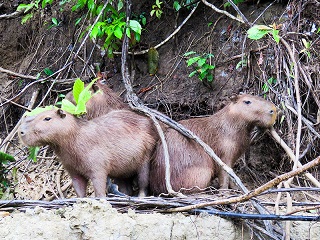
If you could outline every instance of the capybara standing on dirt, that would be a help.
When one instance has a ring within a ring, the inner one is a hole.
[[[239,157],[249,148],[250,142],[250,134],[255,126],[267,128],[274,124],[276,117],[276,109],[275,105],[259,97],[243,94],[233,98],[230,104],[210,117],[198,118],[180,121],[181,124],[192,131],[211,147],[215,152],[228,166],[232,168]],[[229,188],[229,177],[227,173],[216,164],[199,145],[192,140],[188,139],[173,129],[168,129],[165,134],[169,150],[171,173],[171,183],[174,190],[186,193],[192,193],[209,186],[212,179],[217,176],[219,181],[220,188]],[[161,143],[159,141],[154,154],[154,158],[151,162],[150,177],[150,189],[153,194],[167,193],[165,185],[165,168],[164,157]]]
[[[130,109],[129,105],[123,102],[123,99],[118,96],[113,90],[109,88],[103,79],[102,80],[98,80],[94,83],[90,89],[93,95],[86,104],[87,114],[86,112],[85,118],[89,120],[94,118],[99,117],[113,110]],[[67,94],[65,98],[75,104],[74,97],[72,91]]]
[[[118,178],[127,178],[135,174],[138,174],[138,182],[140,190],[140,196],[143,196],[148,185],[149,169],[149,162],[157,137],[151,120],[145,117],[128,110],[118,110],[112,111],[107,114],[89,121],[88,120],[80,119],[59,109],[54,109],[45,111],[34,116],[25,116],[22,121],[19,131],[19,135],[23,143],[29,146],[37,146],[50,145],[53,149],[65,168],[71,176],[74,188],[78,197],[85,197],[88,179],[92,181],[96,197],[104,197],[106,194],[106,184],[108,176]]]

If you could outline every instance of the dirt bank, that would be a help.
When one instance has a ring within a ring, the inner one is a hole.
[[[77,239],[145,239],[151,240],[154,239],[224,239],[227,235],[229,240],[236,239],[241,239],[241,229],[237,227],[230,221],[219,217],[206,215],[194,216],[185,216],[181,213],[177,214],[164,215],[159,213],[149,214],[136,214],[133,210],[129,210],[127,214],[118,213],[109,203],[103,200],[99,201],[87,199],[72,207],[68,207],[56,210],[48,210],[38,207],[31,209],[27,209],[25,213],[19,212],[15,212],[6,217],[0,219],[0,238],[8,240],[25,239],[56,239],[70,240]]]
[[[163,240],[170,239],[199,239],[203,240],[207,239],[214,240],[226,239],[230,240],[251,239],[250,234],[240,223],[237,224],[233,221],[211,215],[203,214],[196,216],[193,215],[173,214],[146,213],[146,214],[137,213],[133,210],[129,210],[128,213],[120,213],[105,200],[83,199],[71,207],[49,210],[39,207],[32,209],[25,209],[25,212],[16,211],[5,217],[0,218],[0,239],[10,240],[25,239],[39,239],[43,240],[48,239],[53,240],[66,239],[70,240],[77,239],[119,239],[123,240],[128,239],[150,240],[155,239],[159,239]],[[320,239],[320,222],[292,222],[291,235],[292,239],[309,239],[313,240]]]

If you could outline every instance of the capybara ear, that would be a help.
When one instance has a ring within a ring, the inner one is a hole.
[[[66,115],[63,110],[59,109],[58,108],[57,113],[61,118],[65,118],[66,116]]]
[[[238,95],[234,94],[230,96],[230,100],[233,102],[236,102],[238,99]]]

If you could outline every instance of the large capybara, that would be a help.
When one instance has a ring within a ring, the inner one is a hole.
[[[180,123],[193,132],[209,145],[221,159],[225,163],[232,168],[239,157],[249,148],[250,142],[250,134],[255,126],[266,128],[271,127],[274,123],[276,119],[276,108],[274,104],[259,97],[245,94],[233,97],[231,103],[213,115],[209,117],[198,118],[180,121]],[[187,194],[196,192],[209,186],[211,181],[214,177],[218,176],[219,184],[220,188],[229,188],[229,177],[227,173],[217,165],[211,157],[196,143],[192,140],[188,139],[173,129],[169,128],[165,133],[166,138],[169,150],[171,174],[171,182],[173,189]],[[165,167],[164,156],[161,141],[156,147],[155,153],[151,162],[150,177],[150,189],[152,193],[156,195],[167,192],[165,185]]]
[[[85,118],[89,120],[94,118],[99,117],[113,110],[128,109],[129,111],[130,107],[125,103],[124,103],[123,99],[118,96],[113,90],[108,87],[104,79],[99,79],[94,83],[90,89],[93,95],[86,104],[87,114],[86,112]],[[65,98],[75,104],[74,97],[72,91],[67,94]]]
[[[96,197],[102,197],[106,196],[106,184],[108,176],[116,178],[127,178],[135,174],[138,174],[138,182],[140,191],[139,196],[144,196],[148,185],[150,155],[154,149],[157,134],[150,119],[128,110],[114,110],[105,115],[95,118],[90,121],[76,117],[59,109],[54,109],[45,111],[34,116],[24,116],[19,131],[19,135],[22,142],[28,146],[40,146],[47,145],[51,146],[67,171],[71,176],[74,188],[78,197],[85,197],[88,179],[92,181]]]

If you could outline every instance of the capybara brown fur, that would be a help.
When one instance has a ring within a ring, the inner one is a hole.
[[[128,110],[114,110],[105,115],[89,120],[78,118],[61,110],[53,109],[45,111],[34,116],[25,116],[22,121],[19,131],[20,138],[25,145],[30,146],[40,146],[47,145],[51,146],[67,171],[71,176],[74,188],[78,197],[84,197],[86,193],[87,181],[91,179],[96,197],[102,197],[106,196],[106,187],[107,177],[118,178],[127,178],[136,174],[138,175],[138,183],[140,191],[140,196],[145,195],[148,184],[149,170],[149,163],[151,155],[158,137],[153,125],[152,121],[145,117]]]
[[[86,104],[86,108],[87,112],[85,118],[89,120],[94,118],[99,117],[113,110],[125,109],[129,110],[130,108],[128,104],[124,103],[123,99],[116,94],[113,90],[108,87],[105,79],[99,79],[94,83],[90,89],[93,95]],[[74,97],[72,91],[67,94],[65,98],[75,104]]]
[[[239,157],[249,148],[250,142],[250,134],[255,126],[266,128],[270,127],[274,124],[276,117],[276,108],[274,104],[259,97],[246,94],[233,97],[231,103],[211,116],[207,117],[184,120],[179,122],[193,132],[209,145],[221,159],[225,163],[232,168]],[[220,188],[229,188],[229,177],[227,173],[217,165],[211,157],[196,143],[192,140],[188,139],[173,129],[169,128],[165,133],[166,140],[167,140],[170,159],[171,181],[172,186],[175,191],[180,191],[187,194],[196,192],[209,186],[211,181],[214,177],[218,176],[219,184]],[[161,143],[159,142],[156,147],[153,158],[151,161],[150,178],[150,189],[152,193],[156,195],[167,192],[165,185],[165,169],[164,156]]]

